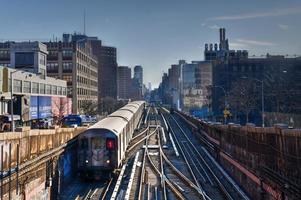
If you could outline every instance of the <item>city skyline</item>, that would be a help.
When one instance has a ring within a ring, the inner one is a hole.
[[[301,47],[299,38],[300,28],[301,3],[295,0],[282,2],[268,1],[256,1],[240,3],[236,1],[210,3],[197,1],[184,2],[176,1],[162,1],[143,2],[130,0],[126,2],[119,2],[91,1],[83,6],[81,1],[55,1],[39,3],[32,1],[21,2],[13,1],[1,1],[4,8],[0,14],[2,29],[0,36],[0,41],[13,40],[31,40],[48,41],[54,38],[60,38],[63,32],[84,32],[83,12],[86,11],[86,35],[91,36],[98,36],[105,45],[117,47],[118,65],[128,66],[132,68],[136,65],[142,65],[144,69],[144,83],[151,82],[153,87],[158,87],[163,71],[167,72],[168,67],[181,59],[190,60],[203,60],[204,44],[208,42],[218,42],[218,27],[226,27],[231,49],[244,49],[249,50],[249,55],[278,54],[300,55]],[[8,15],[10,19],[8,24],[6,20]]]

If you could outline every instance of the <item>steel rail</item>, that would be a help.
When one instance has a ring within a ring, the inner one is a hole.
[[[186,181],[186,184],[194,190],[200,195],[203,196],[203,194],[200,190],[197,185],[196,185],[188,178],[175,167],[172,163],[167,157],[164,153],[162,148],[161,147],[162,155],[162,156],[165,161],[170,167],[178,177],[180,177],[185,183]],[[208,199],[209,198],[205,193],[205,197]]]
[[[232,196],[230,194],[226,189],[224,186],[212,170],[208,164],[203,157],[196,148],[189,138],[185,132],[173,116],[171,114],[171,117],[179,128],[179,129],[181,132],[185,137],[190,144],[191,146],[195,151],[199,157],[201,159],[208,170],[212,175],[214,179],[218,185],[220,189],[227,199],[233,200]]]
[[[106,199],[108,192],[108,191],[112,184],[113,180],[113,178],[111,178],[108,183],[102,195],[101,200],[102,200]]]
[[[157,138],[158,138],[159,154],[160,165],[161,171],[161,184],[163,188],[163,196],[164,200],[167,200],[167,195],[166,190],[165,179],[164,168],[162,155],[161,146],[161,140],[160,135],[161,137],[160,130],[159,128],[158,131]],[[163,134],[162,131],[161,133]],[[157,111],[156,113],[158,113]]]
[[[170,188],[176,195],[179,199],[185,199],[185,198],[179,190],[165,177],[164,180],[166,183],[169,188],[170,186]],[[158,176],[163,177],[163,176],[160,171],[155,165],[153,162],[153,160],[151,159],[147,149],[146,150],[148,159],[150,163],[152,168],[153,168],[154,172],[158,174]]]
[[[135,136],[131,138],[130,143],[134,140],[143,135],[147,132],[150,127],[148,125],[147,128],[142,131]]]
[[[144,141],[156,132],[159,127],[158,125],[155,130],[141,139],[141,140],[138,141],[130,147],[128,147],[130,148],[126,150],[126,154],[127,153],[131,151],[142,142]]]
[[[204,190],[200,184],[199,183],[193,171],[191,166],[188,161],[184,153],[184,151],[181,146],[179,141],[175,134],[175,133],[172,127],[171,126],[170,122],[167,119],[167,122],[170,128],[170,131],[174,138],[176,143],[179,148],[181,154],[184,159],[187,166],[191,175],[192,175],[194,181],[203,199],[206,199],[206,195],[207,196]]]

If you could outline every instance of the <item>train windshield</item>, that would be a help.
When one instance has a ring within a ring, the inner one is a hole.
[[[82,140],[81,138],[81,144],[80,144],[82,149],[88,149],[88,139],[87,138],[83,138]]]
[[[92,149],[101,149],[102,145],[102,141],[100,137],[93,137],[91,140],[92,145]]]

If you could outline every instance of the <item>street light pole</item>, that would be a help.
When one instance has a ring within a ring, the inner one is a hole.
[[[265,127],[264,110],[264,88],[263,79],[261,82],[261,94],[262,108],[262,127]]]
[[[14,120],[13,105],[13,73],[17,71],[11,71],[10,74],[10,83],[11,87],[10,90],[11,96],[10,94],[11,109],[10,108],[11,112],[11,131],[13,132],[15,131]]]
[[[11,131],[13,132],[15,131],[14,116],[13,111],[14,113],[13,106],[13,74],[20,71],[20,69],[25,69],[29,67],[27,66],[28,67],[24,67],[19,69],[15,69],[15,71],[10,71],[10,84],[11,86],[10,91],[11,95],[10,93],[11,110],[10,108],[11,116]],[[28,71],[21,71],[23,73]],[[39,74],[41,73],[37,73],[37,75]]]

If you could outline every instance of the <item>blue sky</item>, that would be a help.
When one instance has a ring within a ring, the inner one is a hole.
[[[230,42],[230,49],[246,49],[250,51],[250,55],[262,55],[268,52],[274,54],[301,54],[301,0],[295,0],[217,0],[213,1],[199,0],[66,0],[28,0],[24,1],[10,0],[0,0],[1,9],[0,16],[1,29],[0,34],[0,40],[49,40],[54,36],[60,38],[63,32],[83,32],[83,14],[86,9],[86,35],[97,36],[107,45],[117,47],[118,53],[118,64],[132,67],[138,64],[144,67],[145,84],[150,81],[153,85],[157,86],[161,79],[162,71],[166,72],[170,65],[181,59],[189,60],[203,60],[203,49],[205,43],[218,42],[218,27],[226,27],[226,36]]]

